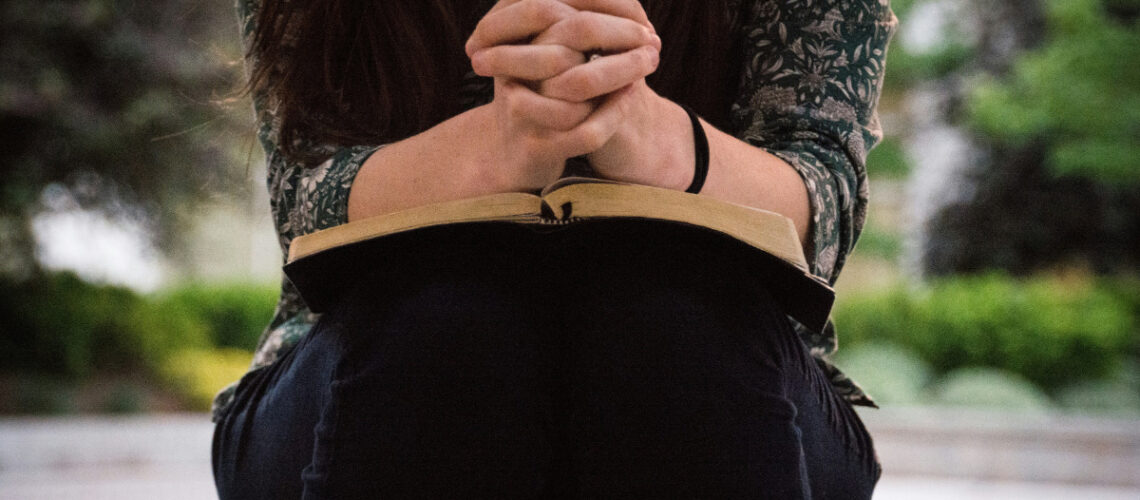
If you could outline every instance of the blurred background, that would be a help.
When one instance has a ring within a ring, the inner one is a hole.
[[[1138,498],[1140,462],[1140,0],[891,0],[902,26],[890,49],[880,113],[887,137],[869,158],[872,198],[868,224],[838,285],[839,365],[876,398],[882,410],[860,411],[877,438],[886,471],[880,498],[1002,498],[1041,497]],[[268,211],[263,168],[248,101],[240,97],[241,58],[233,0],[1,0],[0,5],[0,498],[67,498],[67,488],[179,498],[210,497],[208,404],[214,393],[243,374],[276,300],[280,255]]]

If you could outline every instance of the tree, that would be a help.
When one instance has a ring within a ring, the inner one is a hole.
[[[119,0],[5,0],[0,3],[0,271],[37,269],[29,222],[40,209],[40,195],[47,185],[64,187],[83,207],[127,214],[146,222],[159,241],[170,241],[188,200],[229,192],[243,172],[235,167],[235,147],[249,139],[246,106],[227,111],[216,103],[233,91],[239,75],[236,22],[230,1],[153,0],[148,2]]]
[[[1003,144],[1016,146],[1037,143],[1044,147],[1046,166],[1058,176],[1076,175],[1111,184],[1140,184],[1140,63],[1140,27],[1136,16],[1140,1],[1064,0],[1049,3],[1049,39],[1041,48],[1026,54],[1017,61],[1009,77],[1001,80],[988,79],[975,89],[970,100],[970,114],[974,127]]]
[[[1136,0],[1019,0],[1019,3],[1040,3],[1045,9],[989,10],[992,0],[971,0],[970,4],[989,25],[1007,29],[1018,26],[1017,17],[1032,18],[1024,13],[1043,10],[1045,23],[1019,22],[1026,31],[1000,36],[985,36],[990,31],[983,25],[974,57],[951,76],[964,83],[958,96],[955,120],[972,131],[985,159],[970,172],[968,192],[973,194],[944,207],[927,224],[922,259],[924,271],[936,275],[999,269],[1026,274],[1043,268],[1079,263],[1101,273],[1136,272],[1140,267],[1140,122],[1140,71],[1134,63],[1140,59],[1140,3]],[[1011,42],[1025,48],[1011,52],[1005,49]],[[1011,55],[1004,64],[999,56],[1003,51]]]

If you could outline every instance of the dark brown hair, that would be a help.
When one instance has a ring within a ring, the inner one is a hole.
[[[414,135],[460,112],[458,85],[471,67],[462,47],[477,23],[494,2],[471,0],[261,0],[256,29],[247,57],[255,61],[248,90],[268,95],[281,120],[279,143],[284,153],[306,161],[303,149],[295,147],[299,139],[339,145],[387,143]],[[729,26],[734,13],[728,12],[728,0],[645,0],[647,13],[665,42],[658,72],[649,78],[650,85],[664,96],[690,105],[713,124],[723,127],[738,77],[737,48]]]

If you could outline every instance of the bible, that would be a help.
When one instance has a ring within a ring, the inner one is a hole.
[[[412,254],[474,234],[486,234],[492,227],[508,252],[514,239],[560,241],[550,235],[567,232],[577,245],[584,241],[603,245],[620,238],[626,244],[635,244],[640,235],[665,233],[685,240],[700,239],[694,248],[716,247],[716,258],[741,261],[741,272],[756,273],[756,279],[767,280],[772,293],[790,317],[809,328],[820,332],[827,320],[834,300],[834,290],[824,281],[810,273],[792,221],[779,214],[673,190],[588,178],[568,177],[549,186],[540,193],[503,193],[427,205],[356,221],[299,237],[292,241],[284,271],[311,310],[320,313],[335,304],[339,295],[366,269],[387,265],[398,271],[399,263],[383,261],[384,252],[402,251]],[[568,266],[589,264],[568,262]]]

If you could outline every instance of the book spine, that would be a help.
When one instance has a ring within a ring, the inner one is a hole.
[[[564,225],[580,220],[580,218],[573,216],[573,207],[571,202],[565,202],[556,210],[548,204],[546,200],[542,200],[539,219],[541,224]]]

